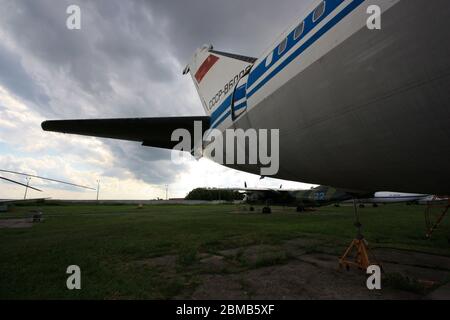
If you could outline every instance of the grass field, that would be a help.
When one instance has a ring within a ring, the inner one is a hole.
[[[290,209],[281,209],[270,215],[239,211],[240,207],[232,205],[178,206],[167,205],[149,206],[139,209],[134,206],[115,206],[56,205],[40,207],[44,214],[44,221],[30,228],[12,229],[0,229],[0,298],[87,299],[170,299],[194,289],[198,284],[198,276],[202,271],[198,263],[203,253],[215,254],[221,250],[259,244],[276,245],[285,240],[297,238],[319,238],[328,242],[337,254],[342,252],[355,234],[352,207],[326,207],[314,212],[299,214]],[[364,233],[372,246],[399,248],[450,256],[450,219],[446,220],[430,241],[424,239],[424,206],[389,205],[360,210]],[[82,272],[82,290],[69,291],[66,287],[66,268],[70,265],[80,265]],[[170,271],[144,262],[150,259],[162,256],[174,257],[175,269]],[[272,261],[261,261],[252,264],[241,260],[240,269],[255,268],[272,263],[281,263],[290,256],[280,256]],[[0,219],[26,217],[32,207],[16,207],[12,212],[2,213]],[[228,269],[217,272],[233,272]]]

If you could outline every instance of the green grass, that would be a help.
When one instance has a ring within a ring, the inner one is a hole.
[[[139,210],[134,206],[109,206],[60,205],[41,207],[45,220],[31,228],[21,229],[0,229],[0,299],[14,298],[27,299],[39,298],[50,299],[117,299],[137,298],[142,299],[166,299],[175,297],[183,291],[196,285],[200,253],[215,253],[220,250],[258,244],[278,244],[285,240],[301,237],[317,237],[328,240],[340,253],[355,234],[352,207],[327,207],[311,213],[299,214],[289,211],[267,215],[255,213],[236,213],[236,207],[229,205],[205,206],[147,206]],[[449,219],[445,219],[442,227],[438,229],[431,240],[424,240],[424,206],[391,205],[360,210],[364,233],[372,246],[408,249],[450,256],[449,234],[450,226]],[[79,265],[82,271],[82,290],[68,291],[65,285],[68,276],[65,272],[67,267],[72,264]],[[135,262],[167,255],[176,255],[176,266],[173,271],[166,268],[143,265]],[[13,212],[0,215],[1,219],[25,217],[32,207],[16,207]],[[273,264],[286,258],[282,256],[256,263],[255,267]]]

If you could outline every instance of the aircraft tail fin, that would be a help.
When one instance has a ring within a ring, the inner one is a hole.
[[[214,50],[211,45],[205,45],[196,51],[190,64],[184,69],[183,74],[190,73],[199,95],[206,113],[210,115],[232,94],[234,89],[242,78],[248,73],[257,58],[253,58]]]

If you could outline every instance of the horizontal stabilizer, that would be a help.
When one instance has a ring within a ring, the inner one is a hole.
[[[58,120],[46,121],[42,123],[43,130],[65,133],[116,139],[142,142],[143,145],[153,147],[171,149],[178,144],[178,141],[171,141],[171,137],[174,130],[179,129],[186,129],[191,133],[191,137],[194,137],[194,121],[202,121],[202,135],[210,126],[210,118],[207,116],[195,116],[193,117],[171,117],[147,118],[100,119],[80,120]]]

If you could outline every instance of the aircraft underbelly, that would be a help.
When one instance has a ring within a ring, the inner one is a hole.
[[[277,178],[321,184],[342,188],[365,190],[395,190],[409,192],[444,194],[450,193],[450,58],[450,29],[447,22],[450,16],[450,6],[443,0],[425,2],[418,0],[403,1],[382,14],[382,30],[370,30],[363,28],[293,78],[249,111],[236,123],[236,127],[271,128],[280,128],[280,168]],[[246,167],[246,171],[257,171]]]

